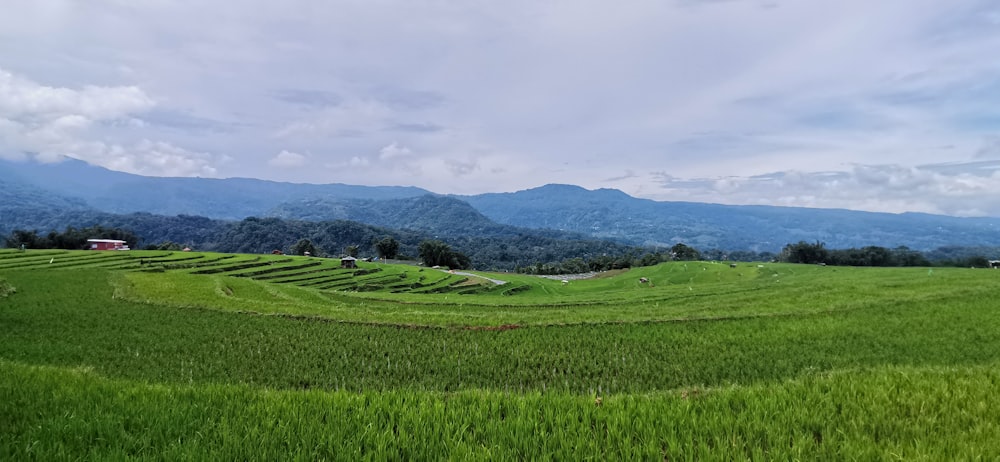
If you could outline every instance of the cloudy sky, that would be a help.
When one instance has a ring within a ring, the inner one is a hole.
[[[1000,4],[994,0],[635,0],[461,0],[5,0],[0,22],[0,157],[54,160],[67,155],[116,170],[156,176],[250,177],[297,182],[419,186],[440,193],[465,194],[519,190],[554,182],[613,189],[651,199],[925,212],[965,216],[1000,215]]]

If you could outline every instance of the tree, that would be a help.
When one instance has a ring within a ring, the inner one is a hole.
[[[657,253],[647,253],[640,258],[637,263],[638,266],[653,266],[661,262],[661,256]]]
[[[818,241],[812,244],[804,241],[801,241],[795,244],[789,244],[784,247],[779,258],[782,262],[811,264],[816,263],[827,263],[829,259],[829,251],[825,248],[825,244]]]
[[[37,231],[19,230],[14,230],[10,236],[6,238],[5,246],[9,248],[16,248],[24,245],[28,248],[41,248],[38,244],[41,239],[38,235]]]
[[[970,258],[966,260],[967,265],[973,268],[990,268],[991,266],[989,261],[986,257],[982,256],[976,256]]]
[[[399,246],[399,242],[389,236],[387,236],[376,242],[375,242],[374,246],[380,258],[389,259],[395,258],[398,254]]]
[[[687,261],[700,260],[701,258],[700,252],[696,249],[688,246],[682,243],[678,243],[671,247],[671,252],[675,260]]]
[[[145,246],[145,250],[175,251],[178,251],[184,249],[181,245],[172,241],[164,241],[158,244],[152,244]]]
[[[419,245],[418,250],[418,254],[426,266],[442,266],[446,265],[451,252],[450,246],[443,242],[435,240],[424,240]]]
[[[353,257],[357,257],[359,251],[359,247],[356,245],[350,245],[345,248],[344,252],[349,256]]]
[[[471,268],[471,261],[469,257],[459,252],[453,251],[448,244],[435,240],[426,240],[421,242],[418,248],[419,255],[426,266],[446,266],[450,268],[463,269]]]
[[[471,259],[466,255],[460,252],[454,251],[450,255],[449,267],[459,269],[468,269],[472,268]]]
[[[917,251],[912,250],[905,246],[900,246],[893,250],[895,262],[899,266],[930,266],[930,263],[924,255]]]
[[[316,255],[317,253],[316,248],[309,239],[304,238],[299,240],[296,244],[292,246],[291,250],[293,254],[298,255],[304,255],[307,253],[310,255]]]

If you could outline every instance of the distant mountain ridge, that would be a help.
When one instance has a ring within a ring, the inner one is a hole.
[[[584,233],[591,236],[639,245],[661,246],[681,242],[701,248],[764,250],[776,251],[788,243],[802,241],[821,241],[834,248],[858,247],[872,245],[891,247],[906,246],[918,249],[928,249],[950,245],[996,245],[1000,240],[1000,218],[961,218],[915,213],[893,214],[846,210],[764,206],[744,206],[683,202],[661,202],[631,197],[621,191],[608,189],[590,190],[570,185],[547,185],[541,187],[510,193],[494,193],[463,197],[475,208],[498,223],[529,228],[551,228]]]
[[[0,179],[15,175],[25,182],[61,195],[77,198],[102,211],[113,213],[145,212],[164,215],[189,214],[221,219],[240,219],[250,216],[258,216],[283,203],[318,197],[352,198],[381,200],[414,197],[431,193],[420,188],[392,186],[372,187],[341,184],[296,184],[244,178],[214,179],[205,178],[149,177],[113,171],[90,165],[80,160],[71,159],[58,163],[48,164],[25,162],[0,161]]]
[[[379,200],[346,198],[310,199],[284,203],[268,211],[265,216],[312,221],[347,220],[391,228],[416,230],[444,235],[458,236],[511,236],[523,231],[522,227],[499,224],[485,216],[466,202],[455,197],[426,194],[422,196]],[[583,238],[584,234],[561,232],[572,237]]]
[[[762,206],[739,206],[683,202],[662,202],[636,198],[614,189],[588,190],[574,185],[548,185],[517,192],[445,197],[417,187],[295,184],[251,179],[158,178],[115,172],[74,160],[53,164],[0,161],[0,232],[23,226],[58,226],[63,213],[70,210],[91,210],[117,214],[139,212],[155,214],[203,216],[214,219],[239,220],[249,217],[275,217],[312,221],[350,220],[381,227],[415,230],[438,236],[469,237],[514,236],[528,229],[547,230],[546,235],[569,239],[598,238],[633,245],[664,247],[680,242],[703,249],[778,251],[786,244],[801,241],[822,241],[832,248],[860,247],[870,245],[928,250],[944,246],[1000,246],[1000,218],[961,218],[913,213],[893,214],[844,210]]]

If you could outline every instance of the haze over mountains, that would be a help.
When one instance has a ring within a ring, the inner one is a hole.
[[[250,179],[223,179],[147,177],[112,171],[75,160],[52,164],[0,161],[0,232],[80,223],[58,223],[76,211],[96,211],[113,214],[141,212],[157,215],[191,215],[224,220],[238,220],[248,217],[273,217],[310,221],[348,220],[386,228],[417,230],[437,236],[467,237],[514,236],[535,229],[556,230],[548,236],[607,239],[622,244],[660,247],[680,242],[703,249],[778,251],[786,244],[801,241],[823,241],[832,249],[873,245],[888,247],[904,246],[924,250],[945,246],[1000,246],[1000,218],[961,218],[913,213],[893,214],[841,210],[759,206],[737,206],[683,202],[661,202],[635,198],[613,189],[588,190],[572,185],[548,185],[523,191],[465,196],[443,196],[417,187],[296,184]]]

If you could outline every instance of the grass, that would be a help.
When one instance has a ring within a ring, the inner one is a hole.
[[[810,375],[785,382],[780,386],[737,386],[602,398],[558,393],[511,393],[480,391],[441,393],[400,390],[366,393],[268,390],[242,385],[156,385],[104,378],[84,368],[60,369],[1,362],[6,374],[0,377],[0,458],[7,460],[117,459],[121,458],[241,460],[438,460],[612,459],[627,460],[994,460],[999,457],[1000,409],[994,395],[1000,376],[996,367],[889,367]]]
[[[243,383],[276,388],[315,388],[359,391],[407,388],[440,391],[471,389],[623,393],[645,392],[682,387],[778,382],[806,373],[861,366],[983,364],[1000,356],[1000,318],[988,293],[962,298],[938,294],[915,303],[896,300],[850,310],[793,313],[779,316],[718,317],[691,321],[546,325],[502,329],[497,326],[426,326],[361,322],[332,322],[314,317],[237,315],[223,310],[144,303],[117,298],[107,281],[122,277],[121,273],[61,271],[58,278],[47,272],[13,272],[6,277],[19,290],[0,310],[0,324],[18,327],[0,332],[0,357],[29,363],[71,367],[84,365],[110,377],[169,383]],[[232,293],[276,307],[286,292],[250,279],[192,277],[190,293]],[[362,305],[339,309],[378,318]],[[424,317],[445,324],[444,314],[429,312]],[[336,301],[331,302],[330,314],[337,315]],[[322,302],[317,292],[302,290]],[[285,300],[290,308],[299,302]]]
[[[178,253],[0,252],[0,288],[12,287],[0,304],[0,459],[150,458],[185,459],[655,459],[659,460],[844,459],[992,460],[1000,454],[1000,411],[995,401],[1000,353],[999,273],[991,270],[839,268],[793,265],[729,265],[679,262],[567,283],[515,274],[483,275],[509,283],[487,287],[474,278],[416,267],[366,264],[358,271],[340,269],[337,261],[292,257]]]
[[[531,276],[494,274],[492,278],[507,278],[508,284],[492,287],[464,280],[440,271],[386,268],[357,278],[347,270],[330,268],[310,270],[295,269],[291,276],[281,277],[268,272],[265,279],[242,280],[216,275],[207,276],[179,273],[127,273],[118,282],[118,296],[140,302],[263,313],[282,313],[326,317],[338,321],[388,324],[466,326],[533,325],[633,322],[660,322],[684,320],[793,315],[863,309],[890,303],[920,303],[925,300],[987,295],[1000,287],[1000,281],[992,273],[967,269],[938,269],[928,276],[928,269],[870,268],[827,268],[790,265],[769,265],[764,269],[748,268],[741,274],[723,265],[704,264],[707,269],[682,279],[683,263],[670,263],[651,268],[642,268],[614,277],[563,283]],[[637,282],[641,276],[654,281],[653,287]],[[261,272],[297,267],[287,264]],[[479,293],[461,294],[463,288]],[[510,289],[515,295],[501,295]],[[267,295],[261,285],[269,287]]]

